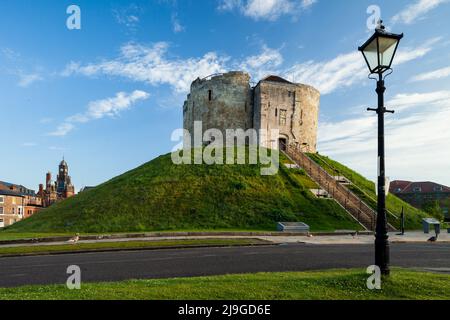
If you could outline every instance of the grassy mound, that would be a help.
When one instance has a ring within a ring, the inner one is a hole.
[[[376,210],[377,206],[377,197],[375,191],[375,183],[367,179],[361,175],[342,164],[325,156],[317,154],[308,154],[309,157],[332,175],[342,175],[351,181],[353,185],[348,186],[350,190],[363,200],[367,204],[371,207]],[[394,195],[388,194],[386,201],[386,205],[389,212],[388,217],[388,221],[395,227],[400,228],[400,220],[394,216],[400,217],[401,212],[403,207],[405,215],[405,225],[407,229],[420,229],[422,224],[422,218],[428,217],[429,215],[405,202]]]
[[[4,232],[76,232],[85,233],[184,230],[275,230],[277,221],[301,221],[310,225],[313,231],[332,231],[338,229],[361,229],[360,225],[353,220],[335,201],[316,199],[308,189],[316,185],[300,169],[288,169],[282,165],[275,176],[261,176],[261,165],[174,165],[169,154],[157,158],[135,169],[113,179],[93,189],[59,203],[35,215],[8,228]],[[287,162],[287,158],[281,157],[281,162]]]

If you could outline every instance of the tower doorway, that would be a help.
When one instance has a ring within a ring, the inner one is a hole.
[[[287,139],[285,138],[279,138],[279,150],[283,151],[284,153],[287,149]]]

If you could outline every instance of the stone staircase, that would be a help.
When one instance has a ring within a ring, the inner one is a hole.
[[[282,152],[286,154],[289,158],[302,168],[303,168],[308,175],[324,190],[336,201],[356,220],[367,230],[375,231],[377,213],[357,196],[352,192],[343,184],[316,163],[305,154],[287,145]],[[389,231],[395,231],[396,229],[392,225],[388,225]]]

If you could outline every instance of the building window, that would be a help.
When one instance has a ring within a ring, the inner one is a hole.
[[[0,196],[0,203],[4,203],[4,197],[2,196]]]
[[[442,192],[443,191],[443,187],[441,186],[435,186],[434,189],[434,191],[438,192]]]
[[[287,115],[287,110],[280,110],[279,125],[284,126],[285,126],[287,122],[286,123]]]
[[[421,188],[419,187],[414,187],[413,190],[413,192],[421,192]]]
[[[2,207],[0,207],[0,215],[4,215],[4,208]]]
[[[276,107],[275,112],[275,117],[279,116],[278,115],[278,110]]]
[[[208,93],[208,97],[209,101],[212,101],[212,90],[209,90]]]

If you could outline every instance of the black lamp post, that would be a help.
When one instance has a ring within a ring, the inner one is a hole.
[[[378,75],[377,81],[378,109],[369,108],[368,111],[376,111],[378,115],[378,179],[377,188],[378,192],[376,229],[375,244],[375,264],[379,267],[383,275],[389,275],[389,255],[388,226],[386,214],[385,159],[384,124],[384,113],[394,113],[394,111],[387,110],[384,105],[384,93],[386,89],[383,74],[387,71],[392,71],[391,66],[400,41],[403,37],[403,34],[394,34],[386,32],[381,20],[380,20],[374,34],[359,49],[363,55],[370,71],[370,75]]]

